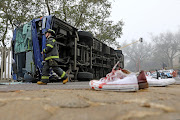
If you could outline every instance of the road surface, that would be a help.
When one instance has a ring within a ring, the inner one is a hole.
[[[123,92],[101,91],[97,91],[90,89],[87,82],[70,82],[65,85],[61,83],[51,83],[47,85],[40,86],[36,84],[5,85],[0,85],[0,120],[180,120],[180,85],[172,85],[165,87],[150,87],[144,90],[140,90],[136,92]]]
[[[35,83],[18,83],[20,84],[14,83],[15,84],[11,83],[7,83],[7,85],[0,85],[0,91],[8,91],[23,90],[34,90],[49,89],[87,89],[91,88],[89,86],[89,82],[87,81],[85,82],[69,82],[66,84],[61,83],[63,82],[59,83],[58,82],[56,83],[48,83],[48,85],[38,85]]]

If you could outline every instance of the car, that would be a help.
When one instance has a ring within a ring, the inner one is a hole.
[[[150,75],[154,78],[157,78],[157,74],[158,73],[154,72]]]
[[[152,78],[157,78],[157,72],[154,72],[151,74]],[[160,70],[158,70],[160,76],[158,77],[163,77],[161,75],[162,71]]]
[[[172,69],[168,70],[164,70],[161,72],[165,73],[163,74],[169,78],[172,78],[174,76],[172,74],[174,70]]]
[[[173,76],[173,74],[172,74],[174,70],[172,69],[168,69],[170,70],[158,70],[158,72],[159,72],[161,77],[164,78],[172,78]],[[157,74],[158,73],[154,72],[150,75],[154,78],[157,78]],[[164,76],[162,76],[162,73],[164,73]]]

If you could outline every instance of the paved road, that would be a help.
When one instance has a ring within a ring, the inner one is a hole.
[[[175,78],[176,82],[175,84],[180,84],[180,77],[177,77]]]
[[[21,84],[5,85],[0,85],[0,91],[9,91],[24,90],[34,90],[49,89],[73,89],[71,90],[76,89],[87,89],[91,88],[89,86],[89,81],[85,81],[83,82],[69,82],[66,84],[65,85],[61,83],[48,83],[48,85],[38,85],[35,83],[25,83]],[[176,80],[176,84],[180,84],[180,80],[179,78],[175,78]]]
[[[87,89],[91,88],[89,86],[89,82],[87,81],[85,82],[69,82],[66,84],[65,85],[61,83],[48,83],[48,85],[38,85],[35,83],[26,83],[20,84],[4,85],[0,85],[0,91],[9,91],[24,90],[33,90],[48,89]]]
[[[73,83],[69,83],[65,85],[59,84],[54,83],[46,86],[39,86],[35,84],[23,85],[0,85],[0,87],[8,87],[0,89],[21,89],[21,88],[30,90],[31,89],[44,89],[42,90],[38,90],[28,91],[24,90],[20,91],[0,92],[0,120],[63,120],[180,120],[180,85],[172,85],[165,87],[149,87],[148,89],[140,90],[136,92],[123,92],[101,91],[97,91],[89,89],[84,89],[84,88],[88,88],[88,82],[77,82]],[[75,90],[66,90],[70,87],[75,88]],[[68,88],[65,90],[59,90],[57,89]],[[77,90],[76,88],[83,88],[82,90]]]

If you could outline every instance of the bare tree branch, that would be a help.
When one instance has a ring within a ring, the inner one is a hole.
[[[49,5],[48,0],[45,0],[45,3],[47,7],[49,15],[51,15],[50,9]]]

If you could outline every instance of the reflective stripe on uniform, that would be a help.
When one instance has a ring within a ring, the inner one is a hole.
[[[44,59],[47,60],[55,58],[59,58],[59,56],[50,56]]]
[[[50,44],[45,45],[48,46],[52,48],[54,47]]]
[[[49,79],[49,76],[41,76],[41,79]]]
[[[55,31],[51,29],[47,29],[50,31],[54,32],[55,34]]]
[[[46,52],[45,48],[44,50],[43,48],[43,52]]]
[[[56,40],[54,39],[51,41],[56,42]]]
[[[63,78],[66,74],[63,70],[63,75],[62,73],[61,78]]]

